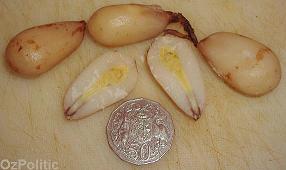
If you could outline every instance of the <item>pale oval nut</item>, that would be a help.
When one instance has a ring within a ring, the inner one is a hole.
[[[135,61],[132,57],[124,55],[118,52],[107,52],[94,60],[76,79],[71,85],[68,90],[65,96],[64,101],[64,111],[66,119],[80,119],[88,116],[126,97],[132,90],[135,86],[137,81],[137,69]]]
[[[103,45],[111,47],[120,46],[126,45],[150,39],[155,37],[162,33],[165,29],[169,23],[175,22],[179,22],[183,26],[185,30],[190,36],[195,44],[197,44],[197,40],[194,31],[189,22],[182,14],[178,13],[174,13],[170,11],[164,11],[159,5],[128,4],[122,4],[118,5],[114,5],[103,7],[94,12],[90,18],[88,22],[88,30],[93,39],[97,42]]]
[[[157,37],[152,44],[149,50],[147,55],[147,59],[148,65],[152,74],[157,81],[174,102],[183,112],[192,117],[196,120],[200,117],[204,107],[205,101],[205,94],[204,85],[200,70],[199,65],[196,58],[200,57],[198,51],[190,41],[173,35],[166,34],[166,35]]]
[[[221,77],[229,86],[238,91],[246,95],[253,96],[260,96],[269,92],[278,86],[281,78],[281,68],[280,63],[276,55],[269,48],[262,44],[254,40],[244,36],[238,34],[226,32],[219,32],[211,35],[199,42],[198,48],[206,60],[219,77]]]
[[[16,35],[9,43],[6,49],[6,53],[5,57],[8,64],[15,72],[26,77],[34,77],[46,72],[52,68],[68,56],[79,47],[83,39],[86,25],[85,21],[67,21],[63,22],[54,23],[33,27],[25,30]]]
[[[114,5],[101,8],[93,13],[88,23],[88,30],[94,40],[99,43],[108,46],[119,46],[133,43],[145,40],[156,36],[160,34],[165,28],[169,22],[170,16],[161,9],[156,6],[149,5],[129,4],[125,4],[121,5]]]

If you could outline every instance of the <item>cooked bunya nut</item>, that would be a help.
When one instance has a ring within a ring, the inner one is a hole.
[[[127,4],[122,4],[120,5],[114,5],[103,7],[94,12],[94,13],[89,20],[88,25],[88,30],[94,40],[99,43],[103,45],[112,47],[117,46],[121,46],[134,43],[153,38],[157,36],[164,31],[168,24],[175,22],[181,23],[185,30],[190,36],[195,45],[197,44],[197,40],[194,35],[194,31],[189,22],[182,14],[178,13],[174,13],[170,11],[164,11],[160,6],[156,5]]]
[[[203,81],[200,70],[199,65],[197,61],[197,57],[200,57],[199,53],[192,43],[189,40],[179,37],[177,32],[172,31],[167,34],[156,38],[152,44],[148,52],[147,57],[147,61],[152,74],[161,86],[163,90],[167,93],[174,102],[183,112],[192,117],[196,120],[200,118],[201,114],[203,111],[205,100],[205,94]],[[170,33],[175,34],[175,35],[168,34]]]
[[[84,21],[66,21],[33,27],[23,31],[16,35],[9,43],[6,49],[6,53],[5,57],[8,64],[13,70],[21,75],[28,77],[34,77],[46,72],[52,68],[61,61],[70,55],[74,51],[78,48],[81,43],[83,39],[86,25]]]
[[[198,48],[206,60],[216,73],[220,77],[230,86],[236,90],[246,95],[253,96],[260,96],[271,91],[279,84],[281,77],[281,69],[279,61],[276,55],[272,51],[271,49],[260,43],[254,40],[247,37],[232,33],[224,32],[219,32],[211,35],[204,39],[198,44]]]
[[[64,112],[67,119],[79,119],[90,115],[126,97],[131,91],[135,87],[137,79],[137,69],[135,61],[132,57],[122,54],[118,52],[108,52],[97,58],[82,72],[72,84],[68,90],[65,96],[64,101]]]

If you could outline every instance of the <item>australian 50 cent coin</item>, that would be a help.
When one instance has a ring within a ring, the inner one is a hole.
[[[174,133],[174,129],[172,120],[170,114],[157,102],[142,98],[134,99],[125,102],[112,112],[109,121],[107,125],[107,134],[108,142],[113,151],[123,160],[134,164],[139,165],[151,163],[158,161],[171,147]]]

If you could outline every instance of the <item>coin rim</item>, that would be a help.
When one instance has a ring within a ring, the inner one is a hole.
[[[121,104],[115,109],[112,112],[109,117],[108,123],[107,123],[106,127],[106,131],[107,139],[109,146],[112,150],[121,160],[137,165],[144,165],[156,162],[160,160],[171,148],[172,146],[175,133],[175,130],[171,114],[163,107],[160,103],[153,100],[147,99],[142,97],[140,98],[136,98],[125,101]],[[170,143],[169,148],[165,151],[157,158],[151,161],[147,162],[137,162],[133,160],[126,159],[125,157],[120,155],[119,152],[116,152],[117,149],[112,142],[111,135],[108,134],[109,130],[107,130],[112,128],[109,128],[109,124],[111,124],[111,119],[113,115],[119,108],[128,103],[136,101],[140,101],[141,100],[145,100],[159,106],[167,115],[169,117],[172,129],[171,132]]]

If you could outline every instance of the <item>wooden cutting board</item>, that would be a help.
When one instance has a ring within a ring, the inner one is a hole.
[[[286,1],[282,0],[176,0],[138,0],[134,1],[122,0],[71,0],[67,1],[49,0],[0,0],[0,49],[1,53],[0,66],[0,159],[7,159],[11,160],[24,159],[28,161],[43,160],[49,160],[58,161],[60,169],[101,169],[198,169],[286,169],[286,81],[285,77],[286,55]],[[9,40],[17,33],[27,28],[37,25],[66,20],[87,20],[95,10],[103,6],[121,3],[132,3],[155,4],[161,5],[164,9],[183,13],[191,22],[199,39],[203,38],[214,32],[221,31],[228,31],[243,34],[259,41],[270,47],[279,57],[282,67],[282,79],[277,89],[267,95],[257,98],[246,97],[232,90],[221,81],[201,58],[199,60],[206,88],[207,102],[206,108],[201,118],[196,122],[179,111],[148,73],[144,56],[152,40],[115,49],[135,57],[139,66],[139,79],[135,89],[127,98],[143,97],[158,101],[171,113],[176,131],[172,148],[159,162],[139,167],[122,161],[115,155],[109,147],[106,139],[105,128],[110,114],[114,108],[127,99],[121,101],[85,119],[77,121],[66,121],[63,115],[63,97],[69,85],[90,62],[101,54],[114,49],[107,48],[93,42],[87,33],[79,49],[49,72],[35,79],[24,79],[10,72],[4,60],[4,51]]]

